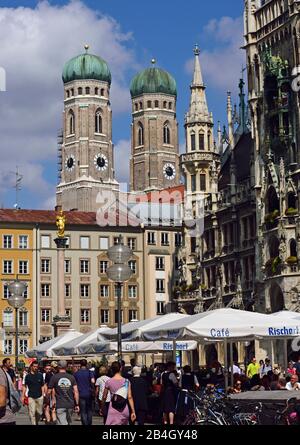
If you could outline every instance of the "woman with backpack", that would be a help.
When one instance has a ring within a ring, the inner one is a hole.
[[[135,422],[136,418],[134,403],[131,389],[131,385],[128,379],[122,377],[121,370],[121,366],[119,362],[113,362],[111,366],[111,370],[113,377],[105,383],[105,387],[102,398],[102,406],[103,408],[109,391],[111,395],[111,400],[108,411],[106,425],[128,425],[130,416],[132,422]],[[131,411],[131,415],[129,412],[128,403]]]

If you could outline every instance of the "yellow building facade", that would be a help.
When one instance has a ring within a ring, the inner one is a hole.
[[[0,347],[0,357],[1,361],[8,356],[14,362],[15,352],[15,340],[16,328],[15,309],[10,306],[8,300],[9,295],[8,284],[16,279],[23,281],[27,284],[27,290],[24,295],[25,297],[25,303],[18,311],[18,318],[19,334],[18,339],[19,361],[24,360],[24,353],[33,346],[34,342],[33,335],[34,328],[33,295],[34,252],[33,239],[33,228],[22,224],[11,224],[7,222],[0,222],[0,324],[1,328]]]

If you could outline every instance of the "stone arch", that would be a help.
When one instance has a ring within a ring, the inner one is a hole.
[[[269,296],[270,300],[271,312],[274,313],[281,311],[285,309],[285,305],[283,292],[281,288],[277,283],[273,283],[271,287],[270,286]]]
[[[297,243],[295,239],[291,239],[289,244],[290,250],[290,256],[293,257],[297,257]]]
[[[297,207],[297,197],[293,192],[289,192],[287,198],[288,209],[293,208],[291,209],[296,209]]]
[[[280,245],[279,241],[277,237],[273,235],[269,240],[268,244],[269,248],[269,255],[271,259],[273,258],[277,258],[279,255],[279,245]]]
[[[270,186],[267,193],[266,198],[266,204],[267,210],[269,213],[273,212],[277,210],[279,211],[280,209],[279,199],[275,189],[274,186]]]

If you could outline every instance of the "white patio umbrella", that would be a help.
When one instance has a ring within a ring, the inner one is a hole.
[[[287,319],[300,319],[300,314],[299,312],[289,311],[282,311],[272,314],[271,315],[275,317]]]
[[[58,356],[71,356],[81,354],[81,347],[87,346],[91,345],[99,340],[105,341],[101,334],[110,328],[104,327],[100,327],[80,336],[73,339],[69,341],[63,343],[54,348],[54,353]]]
[[[147,352],[151,353],[160,352],[172,352],[174,346],[173,341],[152,342],[132,341],[122,341],[122,352],[128,353]],[[117,347],[117,342],[99,342],[94,343],[86,343],[78,348],[82,355],[87,354],[105,353],[119,350]],[[191,351],[197,349],[197,341],[176,341],[176,351]]]
[[[160,316],[149,319],[140,321],[136,321],[128,323],[122,326],[122,340],[127,341],[137,340],[142,338],[144,332],[149,329],[154,330],[166,324],[180,320],[182,320],[191,317],[186,315],[178,313],[172,313]],[[105,338],[112,341],[117,339],[117,329],[111,329],[101,335]]]
[[[62,344],[75,339],[81,336],[83,334],[73,329],[71,330],[40,345],[35,347],[31,350],[27,351],[25,355],[29,358],[37,358],[39,359],[53,357],[55,356],[54,349],[55,348]]]
[[[300,335],[300,320],[276,317],[269,315],[232,309],[219,309],[210,311],[176,320],[170,323],[159,326],[159,325],[154,328],[150,327],[142,331],[139,339],[143,340],[152,341],[163,339],[182,339],[203,339],[212,340],[248,338],[253,338],[257,337],[266,338],[274,338],[291,337]]]

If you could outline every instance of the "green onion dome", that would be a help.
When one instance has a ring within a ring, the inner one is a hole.
[[[111,84],[111,73],[107,64],[101,57],[94,55],[86,53],[84,54],[78,55],[67,62],[64,67],[62,76],[64,84],[76,80],[87,80],[92,79],[106,82]],[[86,51],[88,50],[88,46],[85,46]]]
[[[176,82],[172,76],[167,72],[161,69],[153,66],[144,70],[135,76],[132,80],[130,90],[132,99],[143,94],[156,93],[160,93],[175,96],[177,96]],[[156,63],[153,59],[152,64]]]

